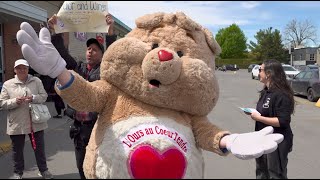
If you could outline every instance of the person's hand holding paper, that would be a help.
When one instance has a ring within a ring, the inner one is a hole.
[[[251,115],[253,113],[258,113],[260,116],[260,114],[256,109],[252,108],[244,108],[240,107],[241,110],[248,115]]]
[[[108,14],[108,6],[107,1],[64,1],[64,2],[57,15],[56,14],[56,19],[52,19],[54,23],[54,27],[55,33],[70,32],[94,32],[107,33],[109,28],[110,24],[106,18]]]

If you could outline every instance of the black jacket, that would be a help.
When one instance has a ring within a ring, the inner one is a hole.
[[[62,34],[56,34],[51,36],[51,41],[54,46],[57,50],[61,56],[66,62],[66,67],[68,70],[72,70],[76,68],[77,64],[76,60],[71,56],[66,48],[65,48],[63,39]],[[39,78],[41,79],[44,86],[44,88],[48,94],[55,94],[54,85],[56,78],[52,78],[48,76],[42,75],[41,74]]]
[[[77,63],[74,59],[69,53],[67,49],[65,48],[63,40],[61,34],[57,34],[52,36],[52,42],[53,44],[59,52],[62,58],[66,60],[67,65],[67,69],[72,69],[84,78],[88,80],[90,82],[95,81],[100,79],[100,63],[91,69],[91,70],[88,75],[87,63],[81,62],[81,61]],[[76,111],[77,110],[75,110],[69,106],[67,106],[67,110],[65,111],[66,115],[73,119],[74,119]],[[116,41],[117,36],[115,35],[111,35],[113,36],[106,36],[106,47],[110,46],[114,41]],[[98,116],[98,113],[94,112],[90,112],[89,115],[90,113],[91,120],[96,120]]]
[[[280,127],[273,127],[274,129],[274,133],[279,133],[283,135],[284,135],[284,140],[282,144],[286,144],[285,146],[290,152],[292,147],[293,141],[293,135],[292,130],[290,125],[291,121],[291,116],[293,109],[294,102],[292,102],[288,96],[283,92],[279,91],[272,91],[265,89],[261,92],[261,96],[258,101],[256,109],[260,112],[262,116],[269,117],[276,117],[279,119]],[[258,131],[269,125],[256,121],[255,128],[256,131]]]
[[[87,63],[79,62],[75,69],[75,73],[76,72],[88,81],[91,82],[95,81],[100,79],[100,63],[92,68],[90,72],[88,74]],[[75,110],[69,106],[66,107],[68,108],[66,112],[69,112],[66,114],[70,117],[74,118],[76,111],[77,110]],[[90,119],[93,120],[97,120],[98,114],[97,112],[89,112]]]

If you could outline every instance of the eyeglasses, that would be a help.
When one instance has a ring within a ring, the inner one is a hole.
[[[263,70],[265,69],[259,68],[259,73]]]

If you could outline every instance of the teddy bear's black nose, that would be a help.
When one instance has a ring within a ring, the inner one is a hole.
[[[164,50],[160,50],[158,53],[159,60],[162,62],[163,61],[168,61],[173,59],[173,57],[172,53],[168,52]]]

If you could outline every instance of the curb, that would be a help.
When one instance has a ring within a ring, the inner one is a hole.
[[[2,143],[0,143],[0,157],[5,154],[9,151],[11,150],[11,141],[6,141]]]
[[[4,155],[10,151],[12,146],[11,143],[10,139],[9,141],[5,141],[0,143],[0,157]],[[70,119],[68,118],[67,117],[66,122],[61,123],[61,124],[54,128],[49,128],[45,129],[46,134],[47,133],[56,129],[60,127],[65,125],[66,124],[70,122]],[[30,141],[29,138],[26,138],[26,142],[29,142]]]

